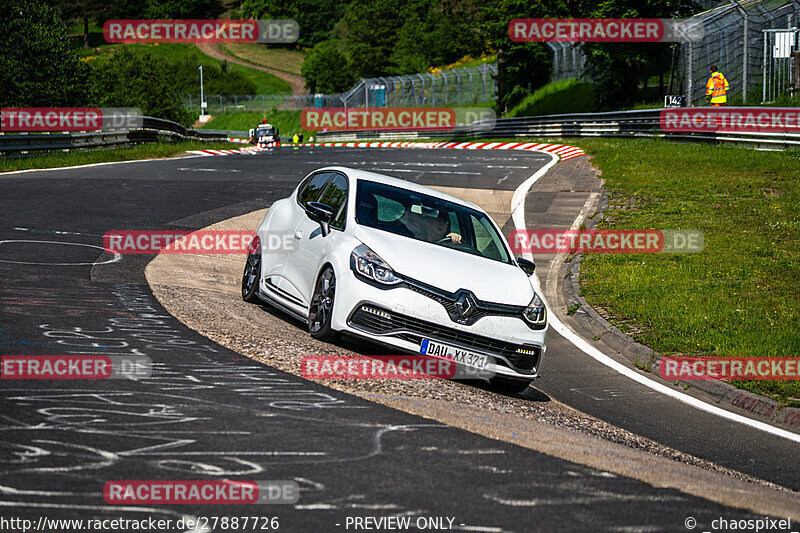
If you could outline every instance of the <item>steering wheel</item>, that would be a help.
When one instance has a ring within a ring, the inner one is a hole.
[[[445,237],[434,242],[436,243],[434,244],[456,243],[449,237]]]

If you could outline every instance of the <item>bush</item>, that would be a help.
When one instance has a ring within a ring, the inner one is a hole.
[[[0,106],[18,106],[43,107],[58,106],[83,106],[89,103],[88,79],[90,70],[71,48],[66,27],[55,10],[39,0],[12,0],[0,2],[0,20],[4,21],[0,28],[0,40],[5,48],[0,56]]]
[[[135,107],[141,109],[142,114],[174,121],[186,126],[193,122],[192,115],[182,106],[179,93],[175,86],[176,71],[163,59],[155,57],[148,52],[134,51],[129,48],[123,48],[118,51],[105,63],[97,67],[93,74],[95,101],[99,106],[116,107]]]
[[[317,45],[306,55],[301,68],[301,73],[306,81],[305,86],[312,93],[338,93],[349,89],[356,81],[355,76],[349,68],[347,58],[339,49],[337,40],[328,40]]]

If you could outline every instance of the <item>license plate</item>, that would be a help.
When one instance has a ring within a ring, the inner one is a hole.
[[[423,338],[420,349],[420,354],[440,357],[452,360],[463,365],[481,370],[485,369],[488,360],[488,356],[474,353],[468,351],[425,339]]]

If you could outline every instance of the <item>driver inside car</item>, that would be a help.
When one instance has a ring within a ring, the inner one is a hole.
[[[462,239],[461,235],[454,232],[450,232],[450,217],[445,211],[440,210],[437,217],[428,225],[428,239],[432,242],[437,242],[444,239],[449,238],[451,242],[460,243]]]

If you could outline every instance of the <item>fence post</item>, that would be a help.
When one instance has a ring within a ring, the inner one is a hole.
[[[793,59],[792,66],[792,90],[793,96],[797,96],[800,92],[800,50],[792,52]]]
[[[687,61],[686,69],[687,73],[687,93],[688,103],[690,107],[693,105],[694,97],[693,99],[694,81],[695,72],[693,63],[694,59],[693,57],[694,53],[694,42],[690,41],[688,44]]]
[[[486,102],[486,65],[484,62],[482,70],[482,102]]]
[[[744,48],[743,53],[743,103],[747,105],[747,93],[749,82],[748,72],[749,56],[749,16],[746,10],[743,10],[744,22],[744,40],[743,44]]]
[[[767,46],[768,32],[763,31],[763,42],[762,75],[762,99],[761,104],[765,103],[766,99],[767,71],[767,56],[768,50]]]

